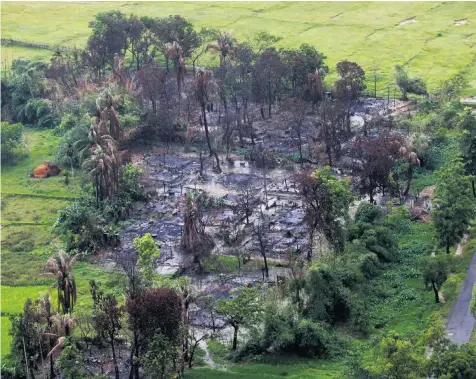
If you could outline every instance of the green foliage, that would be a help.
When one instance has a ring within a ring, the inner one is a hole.
[[[300,193],[304,200],[308,228],[313,232],[317,230],[321,231],[334,249],[339,252],[344,250],[344,228],[342,220],[348,220],[348,214],[349,206],[353,199],[353,195],[350,189],[350,181],[347,179],[339,180],[332,172],[330,166],[326,166],[318,169],[310,176],[305,173],[299,174],[298,178],[300,189]]]
[[[107,244],[112,244],[118,241],[119,235],[119,229],[117,225],[118,219],[114,216],[125,211],[121,204],[106,201],[102,202],[97,206],[95,199],[87,194],[82,200],[63,209],[59,213],[58,219],[54,226],[55,231],[61,236],[64,243],[66,251],[78,250],[85,252],[92,252],[96,251],[101,247]]]
[[[338,335],[332,332],[328,325],[322,322],[314,322],[304,318],[300,315],[292,304],[281,303],[274,301],[269,301],[266,307],[264,319],[264,327],[260,341],[251,341],[251,346],[255,346],[256,350],[254,354],[267,350],[277,353],[283,353],[296,354],[305,357],[323,358],[338,355],[342,348],[342,342]]]
[[[457,75],[443,82],[440,87],[437,91],[436,96],[440,102],[448,102],[453,100],[458,97],[459,94],[467,87],[468,83],[466,79],[461,75]]]
[[[140,176],[142,175],[143,171],[139,169],[132,164],[127,162],[123,169],[123,181],[124,191],[129,194],[132,200],[140,200],[144,199],[144,191],[143,187],[140,182]]]
[[[438,182],[436,190],[435,205],[433,212],[434,223],[440,246],[446,246],[447,253],[449,253],[449,247],[460,241],[475,215],[474,203],[469,184],[469,178],[465,176],[463,164],[459,161],[457,161],[451,165],[448,165],[438,172]]]
[[[367,203],[366,205],[362,205],[361,211],[356,216],[356,220],[361,219],[374,219],[375,224],[358,221],[353,223],[349,229],[349,240],[355,242],[367,250],[376,254],[381,261],[391,261],[395,260],[397,255],[396,235],[392,229],[392,223],[400,223],[404,217],[407,217],[407,213],[403,212],[396,213],[392,217],[385,220],[386,225],[382,224],[382,219],[377,218],[378,207]]]
[[[89,150],[83,152],[87,154],[81,154],[81,152],[77,147],[78,141],[85,141],[88,137],[89,127],[84,125],[79,125],[68,130],[64,133],[60,141],[56,151],[55,158],[56,162],[69,168],[72,166],[76,168],[80,168],[82,160],[88,157],[89,153]]]
[[[409,211],[407,207],[403,206],[398,206],[400,207],[393,208],[386,218],[383,225],[394,234],[402,237],[406,235],[410,232],[411,228],[411,224],[409,216]]]
[[[326,356],[328,347],[331,338],[324,324],[316,323],[303,319],[298,324],[295,333],[295,342],[297,349],[297,353],[304,356],[316,356],[321,357]]]
[[[369,315],[368,307],[360,293],[356,293],[351,297],[350,324],[352,331],[361,336],[368,336],[371,331],[371,321]]]
[[[125,173],[120,184],[120,190],[115,198],[98,201],[91,195],[87,193],[83,196],[82,200],[72,204],[60,211],[57,221],[54,226],[55,231],[62,236],[63,242],[67,251],[76,250],[93,252],[106,245],[113,245],[119,241],[119,222],[129,214],[133,201],[143,198],[143,190],[139,182],[138,178],[141,174],[140,170],[129,164],[125,168]]]
[[[7,122],[1,122],[1,164],[14,164],[20,160],[25,154],[23,143],[23,125],[19,123],[12,124]]]
[[[438,350],[432,355],[428,364],[427,373],[430,376],[445,379],[470,379],[476,377],[476,345],[473,343],[467,343],[459,347],[456,345],[451,345],[447,348]]]
[[[63,343],[62,347],[62,351],[58,359],[57,358],[57,363],[60,368],[62,377],[66,379],[82,379],[88,377],[88,373],[84,368],[82,360],[83,360],[81,351],[77,347],[75,343],[68,337]]]
[[[10,358],[15,361],[23,373],[27,374],[27,373],[37,369],[40,357],[40,352],[42,348],[45,352],[47,347],[46,343],[42,343],[39,334],[40,332],[36,326],[36,321],[37,317],[35,304],[29,298],[24,305],[23,311],[20,315],[10,315],[11,327],[9,334],[12,337]]]
[[[352,306],[351,293],[351,288],[357,285],[357,277],[351,266],[334,267],[323,265],[319,267],[314,267],[310,269],[306,290],[309,297],[305,313],[311,319],[316,322],[323,321],[333,325],[339,322],[344,322],[348,320],[350,316]]]
[[[224,317],[225,322],[234,328],[235,332],[233,340],[233,349],[236,349],[237,341],[237,334],[240,327],[245,326],[251,331],[256,328],[262,315],[262,308],[259,296],[259,289],[255,287],[247,287],[242,289],[238,289],[232,292],[230,300],[220,299],[216,301],[216,312]]]
[[[365,223],[373,223],[377,221],[382,215],[382,211],[380,207],[376,205],[372,204],[368,202],[361,202],[358,207],[355,216],[355,221]]]
[[[394,74],[395,78],[395,82],[402,92],[404,100],[408,99],[406,94],[411,93],[419,95],[427,95],[427,90],[425,82],[419,77],[410,78],[408,74],[402,66],[396,65]]]
[[[62,135],[64,134],[75,127],[76,127],[77,123],[77,119],[76,118],[73,114],[67,113],[62,116],[60,124],[54,129],[54,133],[57,135]]]
[[[143,365],[146,372],[155,378],[161,379],[170,378],[170,372],[175,368],[179,353],[177,349],[177,345],[172,342],[158,330],[150,343],[149,342],[147,352],[143,359]]]
[[[472,175],[473,196],[476,196],[476,191],[474,185],[474,176],[476,176],[476,118],[471,112],[471,110],[467,109],[463,116],[461,121],[459,127],[462,132],[460,139],[460,147],[462,155],[462,159],[464,166],[466,175]]]
[[[386,338],[382,340],[381,345],[382,354],[384,359],[383,372],[386,378],[393,379],[417,379],[421,377],[422,373],[422,361],[416,349],[414,344],[410,341],[402,339],[396,332],[392,331]]]
[[[138,263],[141,269],[143,277],[145,282],[150,284],[153,282],[155,262],[158,258],[160,254],[160,250],[150,233],[145,233],[142,237],[138,237],[134,239],[133,244],[138,253]]]
[[[38,61],[23,61],[17,60],[13,62],[11,71],[12,75],[8,80],[2,81],[2,87],[5,83],[5,89],[2,88],[2,95],[5,99],[2,98],[2,109],[7,106],[11,111],[11,117],[13,121],[19,122],[25,125],[30,124],[42,128],[54,128],[59,121],[56,109],[50,101],[44,98],[46,94],[46,80],[45,78],[47,66],[45,63]]]
[[[451,258],[444,255],[439,255],[437,256],[430,256],[423,260],[422,266],[422,270],[425,286],[429,287],[433,289],[435,293],[435,302],[439,303],[438,296],[438,291],[442,286],[446,280],[449,274],[451,267]]]

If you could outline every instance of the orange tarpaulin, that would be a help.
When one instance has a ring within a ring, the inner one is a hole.
[[[61,169],[60,168],[56,163],[52,162],[44,162],[44,163],[34,169],[32,174],[31,175],[32,177],[39,178],[46,178],[59,175],[61,173]]]

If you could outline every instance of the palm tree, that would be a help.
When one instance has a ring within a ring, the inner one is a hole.
[[[320,100],[322,100],[323,96],[323,79],[325,75],[325,71],[322,69],[316,70],[314,72],[308,74],[308,89],[310,93],[313,106],[313,110],[315,105]]]
[[[102,136],[106,135],[110,135],[115,141],[119,142],[120,136],[120,126],[118,117],[116,112],[113,106],[115,103],[119,102],[121,97],[113,98],[109,91],[105,94],[106,106],[101,113],[97,100],[96,105],[99,112],[99,125]]]
[[[55,276],[56,274],[57,281],[56,285],[58,294],[58,313],[60,305],[61,305],[64,314],[71,313],[77,298],[77,291],[75,279],[72,270],[72,266],[74,265],[81,254],[76,254],[75,256],[71,257],[63,251],[58,252],[56,257],[50,257],[46,263],[45,268],[49,273],[45,275]]]
[[[204,125],[207,143],[209,149],[210,157],[215,155],[216,164],[216,168],[217,172],[221,172],[221,170],[217,153],[213,150],[211,145],[209,133],[208,124],[206,116],[206,105],[208,101],[211,90],[211,72],[207,70],[199,70],[199,71],[195,79],[195,84],[194,91],[195,97],[200,106]]]
[[[411,137],[408,142],[408,147],[402,146],[399,150],[401,156],[406,160],[408,164],[407,171],[407,184],[405,189],[403,193],[404,197],[408,195],[413,177],[413,166],[420,166],[421,163],[417,153],[414,150],[413,144],[413,140]]]
[[[91,155],[82,165],[83,169],[87,170],[89,180],[94,180],[94,184],[96,192],[96,197],[97,203],[101,200],[114,197],[118,190],[121,171],[120,157],[118,153],[117,144],[113,139],[107,139],[102,141],[103,145],[98,144],[92,147]]]
[[[176,74],[177,87],[178,93],[178,99],[179,103],[178,112],[180,114],[181,87],[184,83],[184,76],[186,72],[185,63],[184,63],[182,47],[175,41],[173,42],[165,44],[165,49],[164,54],[166,61],[166,72],[169,73],[169,58],[173,61],[174,66],[174,70]]]
[[[210,44],[207,46],[207,50],[214,50],[220,53],[220,66],[226,65],[227,58],[233,54],[234,50],[233,50],[236,40],[232,37],[231,32],[227,31],[222,32],[218,30],[217,35],[217,40],[215,44]]]

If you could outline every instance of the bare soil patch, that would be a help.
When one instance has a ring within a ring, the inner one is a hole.
[[[456,26],[460,26],[464,25],[468,23],[467,19],[464,19],[460,20],[456,20],[453,25]]]
[[[396,26],[398,27],[403,26],[407,24],[415,23],[417,22],[416,17],[411,17],[413,18],[409,18],[402,21],[398,24]]]

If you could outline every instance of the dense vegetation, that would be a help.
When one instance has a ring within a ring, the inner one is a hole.
[[[226,373],[192,368],[209,360],[226,366],[240,361],[261,364],[258,375],[280,358],[322,366],[322,371],[352,378],[471,378],[475,376],[476,352],[472,342],[459,346],[449,341],[441,319],[456,296],[474,247],[471,240],[463,253],[453,250],[463,237],[474,238],[476,150],[476,117],[457,99],[468,83],[462,75],[448,79],[434,92],[429,92],[423,78],[410,76],[401,66],[395,66],[395,81],[405,102],[408,93],[418,96],[402,113],[383,100],[384,110],[368,110],[369,117],[356,127],[352,118],[364,102],[367,74],[358,63],[345,60],[336,64],[337,78],[329,77],[328,57],[306,42],[292,49],[275,47],[280,38],[263,31],[241,42],[231,32],[203,28],[198,31],[181,15],[162,18],[140,17],[113,11],[97,14],[89,25],[91,33],[83,50],[55,50],[50,62],[14,60],[10,73],[2,78],[2,178],[8,216],[17,197],[39,198],[39,210],[46,210],[45,199],[64,202],[48,210],[55,220],[34,217],[29,223],[23,219],[29,214],[7,218],[5,226],[26,228],[7,233],[3,263],[13,267],[1,276],[9,291],[24,283],[20,271],[31,272],[37,286],[54,285],[54,292],[40,295],[34,287],[21,309],[4,310],[5,292],[2,297],[2,321],[8,314],[11,353],[1,375],[10,378],[61,377],[74,378],[102,377],[106,375],[155,378],[233,376],[233,368]],[[223,242],[212,238],[205,216],[224,204],[225,200],[197,190],[183,194],[183,224],[178,247],[185,258],[180,271],[171,276],[158,274],[157,265],[162,252],[153,235],[141,232],[128,249],[120,245],[122,229],[132,222],[135,202],[149,202],[157,193],[142,170],[130,162],[130,151],[161,146],[164,163],[169,150],[188,151],[198,160],[197,181],[222,173],[239,153],[264,174],[264,183],[242,183],[231,211],[236,217],[229,229],[222,230]],[[306,241],[287,251],[286,259],[272,259],[271,219],[256,207],[269,208],[266,173],[276,168],[290,171],[288,177],[299,197],[306,234]],[[210,262],[231,256],[211,253],[217,245],[235,248],[239,277],[250,256],[239,243],[249,235],[256,243],[263,280],[223,291],[226,296],[213,296],[200,291],[192,280],[211,271]],[[46,185],[27,179],[26,165],[43,163],[32,159],[45,140],[27,149],[29,133],[50,141],[49,151],[35,159],[53,156],[65,171]],[[259,135],[274,122],[293,142],[293,151],[267,149]],[[435,185],[431,210],[410,204],[427,187]],[[194,66],[205,52],[217,54],[219,67],[207,69]],[[94,270],[92,262],[106,264],[106,256],[113,262],[115,272]],[[192,319],[196,308],[202,309],[213,322]],[[271,279],[271,271],[279,264],[286,269],[284,276]],[[360,196],[364,197],[353,214],[349,208]],[[45,226],[29,237],[26,227]],[[95,364],[93,356],[104,356],[107,364]],[[387,194],[389,201],[378,205],[376,201]],[[185,58],[195,63],[187,73]],[[256,196],[263,189],[265,200]],[[449,302],[442,305],[442,292]]]

